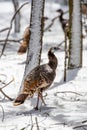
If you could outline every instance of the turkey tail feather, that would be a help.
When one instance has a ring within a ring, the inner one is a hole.
[[[24,102],[28,96],[28,94],[21,94],[15,99],[14,104],[14,106],[17,106],[23,103],[24,103]]]

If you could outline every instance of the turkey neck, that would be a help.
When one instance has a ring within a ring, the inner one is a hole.
[[[57,67],[58,62],[56,57],[51,51],[51,49],[48,53],[48,56],[49,60],[48,64],[55,72],[55,70]]]
[[[63,12],[61,10],[59,18],[62,23],[63,20]]]

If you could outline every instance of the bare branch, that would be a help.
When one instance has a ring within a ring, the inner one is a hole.
[[[64,39],[63,41],[58,44],[58,47],[62,45],[65,41]]]
[[[1,80],[0,81],[2,84],[7,84]]]
[[[82,123],[86,123],[87,121],[87,120],[83,120],[85,121],[82,121]]]
[[[59,18],[59,16],[54,17],[51,21],[51,23],[44,29],[44,33],[45,32],[52,27],[55,21],[55,20]],[[70,11],[66,11],[66,12],[63,13],[65,14],[69,12]]]
[[[45,32],[52,27],[55,21],[55,20],[59,18],[59,16],[55,16],[57,17],[53,18],[51,24],[50,24],[44,29],[44,33]]]
[[[17,40],[13,39],[7,39],[8,42],[19,42],[24,39],[22,38]],[[0,42],[5,42],[5,39],[1,39]]]
[[[87,127],[87,125],[79,125],[72,128],[75,129],[82,127]]]
[[[4,93],[2,89],[4,88],[14,81],[14,77],[10,82],[6,84],[1,88],[0,87],[0,92],[7,98],[11,101],[13,101],[13,99],[6,94],[5,95],[5,91]]]
[[[1,28],[0,33],[5,31],[9,30],[9,27],[3,29],[2,30]]]
[[[0,87],[0,92],[7,98],[11,101],[13,101],[13,99],[3,92],[3,91]]]
[[[73,93],[80,96],[84,96],[76,92],[70,91],[62,91],[60,92],[56,92],[56,94],[59,93]]]
[[[14,76],[11,81],[4,85],[1,89],[5,88],[7,86],[14,81]]]
[[[9,36],[12,28],[12,24],[14,19],[16,15],[20,10],[21,8],[27,4],[29,4],[29,2],[28,2],[24,3],[24,4],[20,6],[20,8],[16,11],[11,20],[9,29],[7,35],[7,37],[6,37],[4,45],[2,49],[0,57],[3,55],[5,49],[8,39]]]

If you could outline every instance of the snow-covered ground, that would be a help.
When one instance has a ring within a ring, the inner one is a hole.
[[[82,68],[67,71],[67,79],[65,83],[64,80],[64,51],[57,52],[56,55],[58,57],[58,61],[57,74],[54,82],[50,88],[46,91],[45,90],[44,95],[45,101],[47,105],[46,106],[42,106],[40,110],[36,111],[32,108],[35,106],[36,100],[36,95],[31,99],[26,101],[25,103],[19,106],[15,107],[13,105],[13,101],[9,101],[6,97],[5,99],[1,92],[0,95],[0,130],[71,130],[75,129],[78,130],[82,130],[86,129],[87,123],[87,69],[87,45],[86,41],[87,39],[86,37],[83,41],[83,64]],[[11,42],[13,43],[8,43],[8,44],[4,53],[0,60],[0,81],[7,83],[13,79],[14,79],[14,81],[3,89],[4,92],[12,98],[16,98],[17,94],[18,94],[22,79],[24,71],[25,65],[24,63],[26,59],[26,54],[20,55],[16,54],[20,44],[19,43],[15,43]],[[56,20],[53,27],[52,27],[50,32],[48,31],[44,33],[43,44],[42,62],[41,64],[45,63],[48,61],[47,56],[48,49],[52,46],[54,46],[58,44],[62,41],[64,40],[64,35],[59,22],[60,21]],[[13,15],[13,6],[11,2],[0,2],[0,30],[3,28],[9,27],[9,23]],[[30,4],[24,7],[21,11],[22,15],[21,24],[22,26],[20,34],[14,34],[13,29],[9,38],[18,39],[22,37],[24,29],[28,24],[30,7]],[[45,26],[46,26],[50,23],[51,19],[58,15],[55,10],[60,7],[57,3],[53,3],[49,2],[51,3],[46,3],[45,14],[45,16],[49,16],[49,20],[45,22]],[[0,33],[0,39],[6,38],[7,30],[6,32]],[[5,85],[0,82],[0,87],[2,87]],[[0,50],[2,47],[2,43],[0,43]],[[67,7],[63,7],[64,10],[67,10]],[[3,106],[4,112],[3,114],[2,108]],[[68,15],[65,16],[68,17]],[[75,127],[78,126],[77,128]]]

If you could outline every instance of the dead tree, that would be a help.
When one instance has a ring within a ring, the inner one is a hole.
[[[20,32],[20,10],[16,15],[14,21],[14,32]],[[12,0],[14,7],[14,12],[16,12],[17,11],[19,7],[19,3],[18,0]]]

